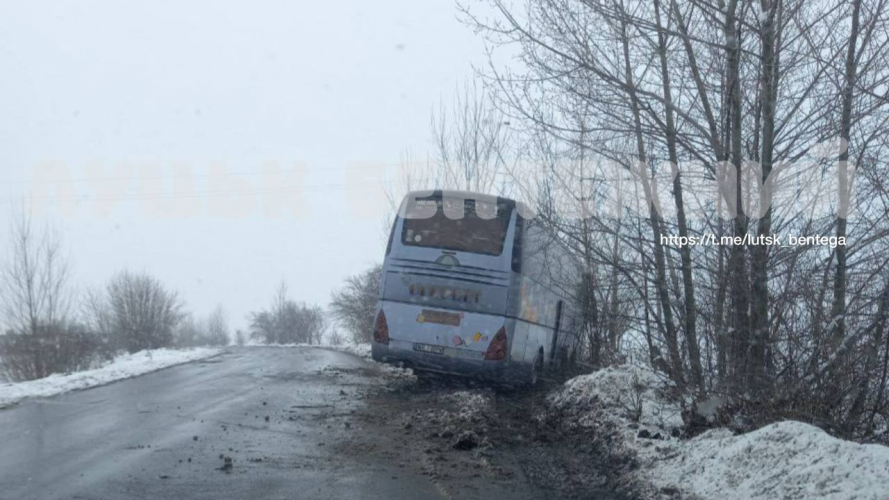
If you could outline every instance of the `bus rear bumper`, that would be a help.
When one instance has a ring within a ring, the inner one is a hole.
[[[376,361],[422,371],[453,375],[475,377],[507,382],[515,378],[516,367],[507,361],[488,361],[483,359],[483,354],[466,350],[465,357],[453,349],[448,349],[445,354],[437,354],[415,351],[411,342],[392,340],[388,345],[372,342],[372,358]]]

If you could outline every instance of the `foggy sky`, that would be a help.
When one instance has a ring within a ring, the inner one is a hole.
[[[73,283],[81,289],[100,286],[118,269],[147,270],[181,293],[189,308],[200,316],[223,303],[235,327],[245,327],[247,312],[268,305],[279,281],[287,280],[293,298],[326,306],[331,292],[347,277],[382,259],[385,204],[378,195],[366,206],[358,202],[379,189],[375,176],[395,164],[405,149],[422,158],[429,148],[429,114],[472,74],[471,64],[482,56],[482,42],[457,21],[454,0],[416,2],[409,0],[314,2],[263,1],[149,2],[111,1],[5,1],[0,28],[0,243],[5,242],[13,208],[28,200],[43,220],[60,228],[74,269]],[[302,175],[287,174],[298,165]]]

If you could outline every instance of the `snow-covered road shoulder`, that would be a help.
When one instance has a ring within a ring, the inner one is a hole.
[[[371,359],[371,343],[362,343],[356,344],[352,343],[332,344],[287,343],[281,344],[270,344],[252,341],[247,343],[244,347],[262,347],[266,348],[270,347],[287,348],[318,348],[338,351],[350,354],[358,357]]]
[[[704,499],[737,500],[771,500],[775,499],[798,500],[820,499],[831,500],[886,500],[889,496],[889,448],[877,444],[864,445],[835,438],[816,427],[796,421],[776,422],[750,433],[735,436],[725,429],[714,430],[683,443],[679,453],[671,458],[655,462],[652,480],[660,486],[686,489]]]
[[[405,382],[416,382],[416,377],[412,369],[408,368],[401,368],[388,364],[382,363],[378,363],[372,360],[372,351],[370,343],[317,344],[300,343],[278,344],[269,344],[252,342],[243,346],[250,348],[256,347],[269,348],[303,348],[322,349],[341,352],[360,358],[376,366],[388,377]]]
[[[777,422],[745,434],[735,435],[728,429],[714,429],[692,439],[680,439],[682,423],[680,407],[669,400],[664,380],[645,368],[618,366],[573,378],[551,394],[548,406],[560,416],[563,426],[594,430],[593,435],[609,434],[613,439],[613,452],[631,454],[638,464],[632,480],[652,498],[672,497],[674,493],[681,493],[683,498],[707,500],[807,500],[811,499],[840,500],[889,500],[889,448],[881,445],[864,445],[835,438],[817,427],[796,421]]]
[[[109,363],[99,368],[68,374],[57,374],[41,379],[17,383],[0,383],[0,409],[12,405],[26,398],[52,396],[72,391],[103,385],[108,383],[141,375],[172,366],[214,356],[220,353],[221,349],[209,348],[196,348],[187,350],[161,349],[140,352],[119,356]]]
[[[319,347],[347,353],[362,358],[371,359],[371,344],[367,343],[360,344],[350,344],[328,345],[320,345]]]

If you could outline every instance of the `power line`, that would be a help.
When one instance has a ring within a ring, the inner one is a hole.
[[[256,196],[271,194],[281,194],[311,192],[319,192],[329,190],[347,190],[363,188],[374,186],[383,186],[383,182],[370,182],[366,183],[342,184],[325,184],[288,188],[229,191],[219,191],[160,192],[146,193],[124,194],[117,196],[99,196],[91,195],[69,196],[58,196],[50,195],[34,197],[30,197],[31,200],[42,200],[62,202],[111,201],[138,201],[172,199],[194,199],[223,197]]]
[[[21,181],[0,181],[0,185],[42,184],[85,183],[115,181],[134,181],[164,179],[191,178],[207,178],[233,176],[251,176],[285,174],[324,171],[348,171],[354,169],[359,170],[371,167],[378,167],[387,168],[401,165],[392,163],[376,163],[371,165],[356,167],[322,167],[291,169],[284,169],[272,172],[250,171],[238,171],[213,174],[209,173],[167,174],[152,176],[132,176],[79,178],[63,179],[36,179]]]

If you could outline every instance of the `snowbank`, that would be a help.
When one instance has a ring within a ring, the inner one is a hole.
[[[550,398],[550,407],[573,420],[573,424],[587,427],[596,426],[604,420],[619,425],[630,434],[635,435],[634,428],[643,428],[654,434],[658,432],[668,436],[673,429],[682,427],[681,411],[678,405],[671,402],[666,398],[664,381],[653,372],[642,368],[627,366],[619,366],[606,368],[593,373],[579,376],[569,380],[556,392]]]
[[[273,347],[296,348],[311,348],[333,350],[342,352],[362,358],[369,362],[372,362],[371,344],[367,343],[359,344],[352,344],[352,343],[336,345],[330,344],[315,344],[299,343],[277,344],[268,344],[256,342],[245,343],[245,347]],[[378,366],[390,378],[399,380],[405,382],[416,382],[416,377],[412,369],[408,368],[399,368],[395,366],[379,362]]]
[[[678,455],[668,459],[656,461],[651,478],[657,486],[684,489],[705,499],[734,500],[807,500],[811,499],[834,500],[889,500],[889,448],[879,445],[863,445],[838,439],[811,425],[793,421],[786,421],[769,425],[753,432],[736,436],[723,429],[708,432],[683,444]]]
[[[793,421],[778,422],[749,433],[735,436],[728,429],[715,429],[689,440],[679,440],[674,431],[682,427],[680,406],[668,399],[665,381],[648,369],[626,366],[617,366],[571,379],[549,397],[549,406],[561,416],[565,424],[606,431],[617,437],[615,453],[630,452],[638,459],[639,467],[635,477],[642,487],[658,498],[657,491],[678,491],[702,500],[889,500],[889,448],[879,445],[863,445],[838,439],[811,425]]]
[[[365,344],[352,344],[330,345],[320,345],[319,347],[340,351],[364,358],[371,358],[371,344],[367,343]]]
[[[269,344],[252,341],[245,344],[245,347],[297,347],[320,348],[340,351],[364,358],[371,358],[371,346],[369,343],[361,344],[342,344],[338,345],[328,344],[289,343],[283,344]]]
[[[41,379],[18,383],[8,383],[0,384],[0,408],[14,404],[27,397],[46,397],[105,384],[119,380],[133,377],[171,366],[217,355],[221,350],[210,348],[197,348],[186,350],[158,349],[119,356],[109,363],[99,368],[65,375],[57,374]]]

